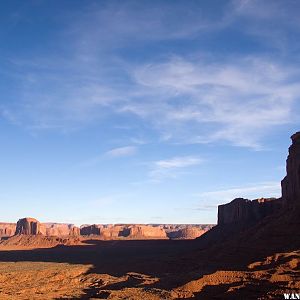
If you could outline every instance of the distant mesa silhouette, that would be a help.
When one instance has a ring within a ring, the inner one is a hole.
[[[0,223],[0,238],[6,237],[11,237],[15,235],[29,235],[33,236],[40,235],[47,237],[62,237],[64,238],[93,236],[98,239],[106,240],[129,239],[137,240],[148,239],[194,239],[207,231],[215,225],[211,224],[196,224],[192,225],[186,224],[105,224],[80,225],[80,229],[73,224],[57,223],[41,223],[36,218],[27,217],[18,220],[17,224],[13,223]]]
[[[282,207],[282,201],[280,197],[279,199],[273,198],[263,198],[252,200],[241,198],[236,198],[229,203],[218,206],[218,223],[219,225],[235,223],[253,224],[253,223],[257,222],[267,216],[272,214],[277,211]]]

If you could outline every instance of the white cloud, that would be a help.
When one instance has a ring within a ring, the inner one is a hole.
[[[108,158],[114,158],[131,156],[137,153],[138,148],[134,146],[125,146],[123,147],[115,148],[111,149],[103,154],[90,158],[78,164],[79,167],[92,167],[97,165],[103,161],[103,159]]]
[[[268,58],[257,55],[242,58],[238,56],[234,57],[220,51],[216,57],[212,54],[201,53],[170,57],[169,52],[155,52],[148,63],[143,63],[139,60],[122,59],[118,51],[128,51],[132,45],[145,46],[164,40],[173,40],[190,39],[202,33],[219,32],[229,26],[241,24],[241,35],[258,20],[263,21],[280,17],[280,25],[298,22],[295,16],[289,18],[283,4],[266,1],[263,6],[269,9],[258,9],[262,5],[260,1],[243,1],[230,1],[210,14],[202,7],[162,4],[158,6],[141,4],[134,2],[118,4],[111,2],[104,6],[92,5],[66,19],[64,14],[64,27],[61,33],[64,43],[58,45],[58,49],[68,53],[68,59],[63,54],[55,57],[49,55],[12,59],[13,80],[17,81],[15,101],[5,105],[3,116],[9,120],[22,125],[31,130],[42,129],[64,130],[68,128],[76,128],[94,122],[103,122],[107,126],[115,126],[116,115],[136,116],[152,130],[154,128],[159,135],[158,140],[187,143],[207,143],[221,140],[236,145],[260,149],[262,138],[277,126],[281,126],[294,121],[297,116],[295,105],[300,93],[299,83],[299,71],[280,61],[280,56],[275,59],[270,54]],[[259,30],[253,35],[258,35],[266,26],[259,25]],[[242,17],[247,17],[248,22],[238,23]],[[179,23],[177,19],[179,13],[184,16]],[[267,35],[271,36],[272,30],[268,30]],[[112,116],[115,122],[110,122]]]
[[[197,209],[207,208],[208,207],[212,208],[218,205],[227,203],[236,198],[240,198],[255,199],[265,197],[265,198],[272,197],[280,197],[281,193],[281,188],[280,183],[276,182],[264,182],[262,183],[253,184],[239,187],[234,187],[226,189],[214,191],[205,192],[193,195],[201,201],[198,206],[197,204]]]
[[[121,157],[130,156],[134,155],[137,151],[137,147],[133,146],[124,146],[126,147],[121,147],[112,149],[106,152],[105,155],[109,157],[115,158],[116,157]]]
[[[169,178],[175,178],[182,174],[182,171],[190,167],[196,166],[201,164],[205,161],[204,160],[198,157],[192,156],[182,156],[178,157],[174,157],[169,159],[155,161],[151,163],[151,171],[149,172],[149,176],[153,182],[159,182],[164,179]]]
[[[54,81],[42,77],[35,83],[26,88],[22,96],[23,100],[15,106],[6,107],[4,116],[18,124],[25,124],[30,129],[56,129],[75,128],[95,121],[108,122],[107,126],[118,126],[118,123],[109,125],[110,118],[117,115],[123,115],[127,117],[134,115],[159,134],[161,140],[176,143],[209,143],[219,141],[224,141],[234,145],[250,147],[257,149],[262,148],[261,139],[277,126],[281,126],[296,121],[297,111],[296,101],[299,97],[300,89],[297,79],[300,73],[293,68],[265,58],[255,57],[228,59],[226,61],[212,62],[206,57],[198,57],[190,58],[174,57],[160,63],[132,66],[126,69],[127,74],[132,80],[121,85],[111,82],[101,82],[103,74],[99,74],[99,84],[95,78],[85,81],[79,86],[74,78],[59,83],[59,79]],[[51,89],[48,95],[35,91],[44,88],[48,82]]]
[[[260,139],[267,131],[275,126],[290,123],[293,117],[293,107],[300,91],[299,85],[296,85],[292,78],[297,73],[295,69],[284,67],[271,61],[255,57],[243,58],[228,62],[209,63],[201,59],[190,60],[179,58],[174,58],[167,62],[148,65],[138,68],[134,75],[139,85],[153,91],[153,96],[143,105],[132,103],[126,109],[145,118],[153,119],[157,127],[173,133],[187,126],[188,130],[183,130],[180,134],[186,142],[197,143],[225,140],[236,145],[256,148],[260,147]],[[156,117],[161,114],[161,118]]]
[[[165,169],[184,168],[190,166],[197,165],[203,162],[203,160],[197,157],[189,156],[185,156],[181,157],[176,157],[169,159],[165,160],[161,160],[154,162],[155,166],[161,169]]]

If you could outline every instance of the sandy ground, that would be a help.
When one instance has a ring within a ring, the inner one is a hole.
[[[300,250],[272,254],[255,259],[250,255],[252,251],[243,251],[242,265],[235,263],[241,250],[236,248],[236,254],[223,256],[218,260],[213,257],[206,251],[200,250],[197,241],[86,241],[82,245],[62,246],[41,249],[29,247],[11,246],[0,246],[0,299],[140,299],[158,300],[163,299],[282,299],[284,292],[300,292]]]

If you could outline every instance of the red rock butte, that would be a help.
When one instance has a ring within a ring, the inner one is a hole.
[[[34,218],[27,217],[18,220],[17,224],[13,223],[0,223],[0,238],[5,237],[11,237],[15,235],[39,235],[47,237],[69,237],[92,236],[98,239],[108,240],[123,239],[135,239],[139,240],[144,239],[193,239],[198,237],[214,226],[213,224],[155,224],[151,225],[139,224],[103,224],[81,225],[80,228],[75,226],[74,224],[56,223],[42,223]]]
[[[16,231],[15,233],[16,235],[20,234],[31,235],[36,235],[41,234],[40,229],[40,222],[33,218],[30,218],[26,217],[28,218],[23,218],[18,220],[16,227]]]

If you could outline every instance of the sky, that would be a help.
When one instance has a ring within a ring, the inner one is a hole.
[[[291,135],[299,130],[300,60],[300,1],[253,0],[149,1],[143,0],[79,1],[75,0],[47,1],[40,0],[18,1],[13,0],[0,2],[0,221],[15,222],[21,217],[30,216],[42,221],[68,222],[76,224],[113,223],[217,223],[217,206],[238,197],[253,199],[261,197],[280,197],[280,180],[285,176],[285,164]]]

